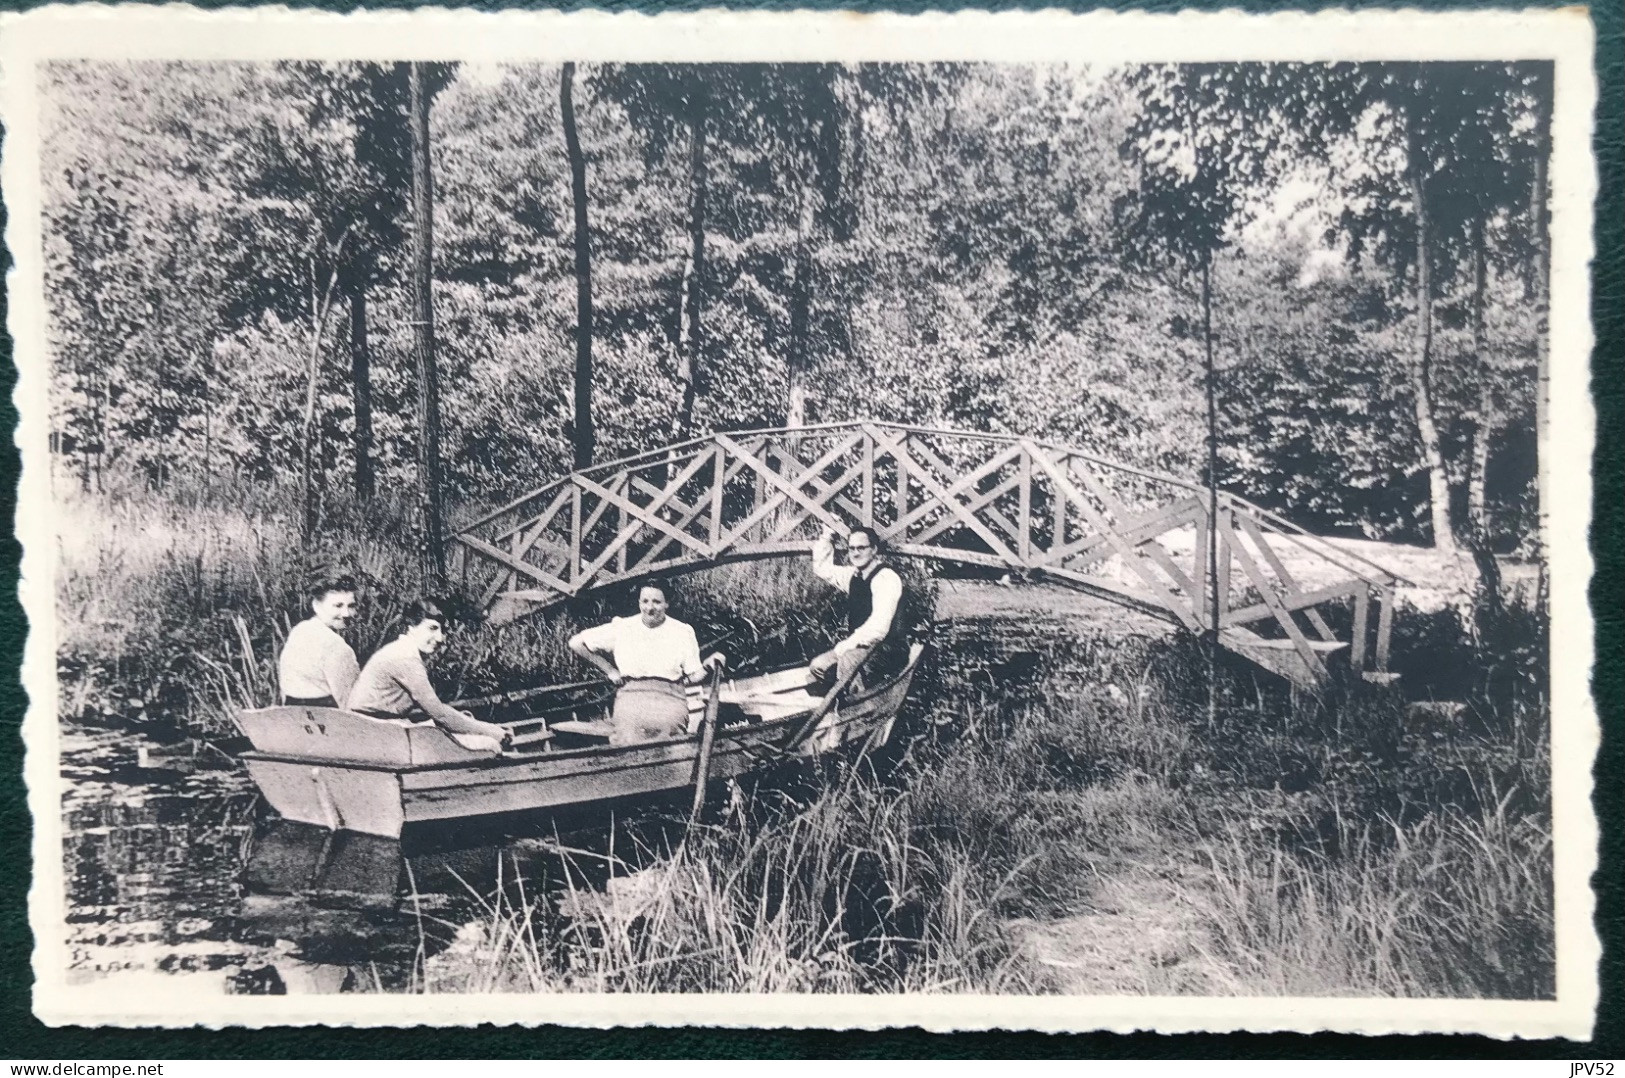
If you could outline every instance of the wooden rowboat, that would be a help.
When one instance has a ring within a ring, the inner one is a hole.
[[[413,824],[578,806],[693,787],[701,770],[700,720],[706,706],[703,689],[689,690],[690,725],[686,736],[625,746],[608,746],[607,703],[562,705],[540,692],[531,704],[532,715],[505,723],[514,731],[518,751],[502,754],[467,748],[434,724],[381,719],[333,708],[283,706],[237,712],[236,722],[254,746],[241,757],[266,800],[286,820],[394,838]],[[847,694],[802,739],[796,740],[822,701],[807,692],[807,668],[800,665],[721,683],[719,695],[724,724],[716,730],[708,762],[710,779],[733,777],[790,753],[813,755],[857,742],[883,743],[904,700],[924,647],[913,645],[905,669],[868,688]]]

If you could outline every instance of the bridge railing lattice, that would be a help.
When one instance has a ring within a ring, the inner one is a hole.
[[[1152,614],[1196,633],[1216,631],[1219,642],[1296,680],[1310,683],[1326,673],[1325,656],[1343,649],[1359,671],[1386,671],[1396,577],[1385,569],[1242,499],[1189,482],[1062,446],[1013,435],[950,431],[877,422],[851,422],[788,429],[720,433],[575,471],[469,523],[455,536],[453,573],[496,616],[512,617],[606,585],[727,562],[807,553],[819,529],[871,524],[898,555],[980,566],[1064,584]]]

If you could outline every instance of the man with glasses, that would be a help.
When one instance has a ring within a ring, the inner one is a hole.
[[[838,566],[834,558],[835,531],[825,527],[813,549],[814,574],[847,594],[847,636],[837,641],[833,649],[811,660],[809,693],[825,696],[854,665],[869,658],[860,677],[873,681],[899,668],[898,655],[906,656],[906,648],[895,623],[903,594],[902,578],[885,562],[876,532],[866,526],[853,529],[847,537],[848,565]]]

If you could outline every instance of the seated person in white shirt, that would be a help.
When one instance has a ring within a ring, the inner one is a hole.
[[[308,590],[310,616],[292,627],[279,655],[279,682],[284,705],[297,706],[344,707],[359,670],[355,653],[341,635],[356,612],[355,583],[348,575],[327,574],[316,580]]]
[[[647,581],[638,589],[638,616],[613,618],[609,623],[585,630],[571,637],[568,645],[577,656],[599,668],[617,688],[613,712],[612,746],[683,736],[687,731],[688,708],[683,686],[704,680],[706,670],[725,663],[722,653],[713,653],[702,662],[693,627],[667,615],[671,586],[663,581]]]
[[[866,675],[871,681],[900,667],[899,655],[907,655],[902,635],[895,623],[904,588],[898,572],[885,563],[877,534],[867,526],[853,529],[847,537],[848,566],[834,564],[834,530],[825,527],[813,549],[814,574],[847,594],[847,635],[836,642],[833,649],[814,658],[809,666],[809,693],[825,696],[858,662],[865,662],[860,680]]]
[[[355,683],[348,704],[350,710],[380,718],[400,718],[415,722],[432,721],[467,748],[494,751],[512,746],[511,732],[499,725],[483,722],[442,702],[427,675],[424,658],[436,651],[444,640],[445,615],[433,600],[424,599],[408,603],[402,615],[402,632],[396,640],[378,649],[369,659]]]

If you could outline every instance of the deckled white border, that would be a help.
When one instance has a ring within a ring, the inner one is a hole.
[[[1598,833],[1590,802],[1591,768],[1600,734],[1589,691],[1593,629],[1587,598],[1594,414],[1588,389],[1589,275],[1595,172],[1590,146],[1595,93],[1592,28],[1585,11],[1341,12],[1255,16],[1232,12],[1167,15],[1057,12],[893,14],[721,12],[678,14],[399,12],[340,15],[271,8],[205,13],[176,5],[52,7],[0,18],[0,76],[7,137],[0,174],[10,219],[6,240],[16,262],[8,283],[18,366],[16,439],[24,457],[16,531],[24,546],[20,595],[32,626],[25,651],[27,779],[35,832],[30,918],[36,935],[34,1012],[46,1023],[136,1026],[479,1024],[681,1025],[859,1028],[1217,1031],[1477,1032],[1500,1037],[1590,1037],[1598,993],[1592,892]],[[51,58],[762,61],[860,60],[1121,63],[1153,61],[1555,59],[1553,126],[1550,409],[1541,447],[1543,506],[1551,555],[1553,770],[1558,967],[1556,1002],[1390,999],[691,995],[138,997],[104,986],[67,986],[55,668],[54,553],[47,448],[47,395],[35,62]]]

